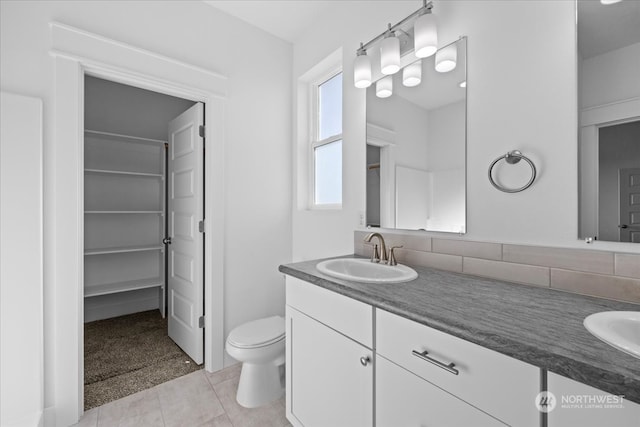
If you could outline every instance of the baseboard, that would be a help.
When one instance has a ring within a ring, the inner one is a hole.
[[[140,293],[136,291],[98,297],[94,297],[85,299],[84,310],[84,321],[88,322],[110,318],[159,308],[157,290],[153,291],[150,296],[148,292]]]

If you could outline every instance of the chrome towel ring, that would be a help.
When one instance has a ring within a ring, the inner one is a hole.
[[[504,155],[497,158],[490,165],[488,171],[489,182],[498,190],[508,193],[514,193],[522,191],[531,186],[536,177],[537,170],[533,162],[519,151],[517,150],[513,150]],[[528,182],[523,187],[512,189],[504,187],[496,183],[493,178],[492,173],[494,167],[499,161],[504,159],[509,164],[516,164],[521,160],[525,160],[531,168],[531,176]]]

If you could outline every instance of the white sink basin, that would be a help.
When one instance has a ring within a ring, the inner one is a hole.
[[[583,323],[587,330],[595,336],[608,344],[635,357],[640,358],[640,311],[612,311],[596,313],[586,317]]]
[[[397,283],[411,281],[418,277],[417,272],[411,268],[407,266],[399,264],[394,266],[383,264],[373,263],[367,259],[347,258],[341,258],[319,262],[316,267],[319,271],[330,276],[345,280],[368,283]]]

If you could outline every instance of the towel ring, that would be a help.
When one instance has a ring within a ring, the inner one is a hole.
[[[522,191],[531,186],[535,179],[537,171],[533,162],[519,151],[517,150],[513,150],[504,155],[499,157],[492,162],[488,170],[488,175],[490,183],[498,190],[508,193],[514,193]],[[523,187],[512,189],[504,187],[496,183],[493,178],[492,173],[494,167],[499,161],[504,159],[509,164],[517,164],[521,159],[526,161],[531,168],[531,176],[528,182]]]

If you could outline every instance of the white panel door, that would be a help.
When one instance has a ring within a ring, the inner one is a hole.
[[[171,242],[168,246],[168,335],[198,364],[203,363],[203,329],[199,327],[199,317],[203,315],[203,234],[199,232],[199,221],[203,219],[203,139],[199,135],[199,128],[203,120],[203,104],[198,103],[169,123],[169,156],[168,183],[169,187],[168,204],[169,235]]]
[[[620,169],[619,173],[620,209],[620,220],[619,224],[620,232],[620,242],[627,242],[640,243],[640,168],[628,168],[626,169]]]

